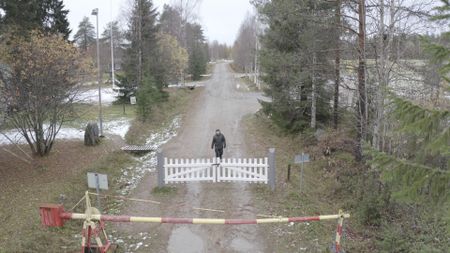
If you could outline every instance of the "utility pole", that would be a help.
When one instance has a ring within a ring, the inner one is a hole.
[[[101,75],[101,71],[99,49],[99,32],[98,13],[99,12],[98,8],[94,9],[93,8],[91,15],[95,15],[96,16],[97,36],[96,42],[97,46],[97,58],[98,78],[98,86],[99,106],[99,120],[100,136],[103,137],[103,129],[102,114],[102,110],[101,91],[101,79],[102,79]]]
[[[112,0],[111,1],[110,3],[111,7],[111,20],[110,33],[111,51],[111,61],[112,85],[113,90],[115,87],[115,67],[114,54],[114,50],[113,33],[113,26],[112,9]]]

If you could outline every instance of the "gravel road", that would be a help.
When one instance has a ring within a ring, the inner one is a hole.
[[[224,152],[224,157],[238,158],[255,156],[245,146],[241,124],[242,117],[248,114],[255,113],[260,107],[258,100],[260,93],[240,92],[236,89],[237,82],[227,63],[217,63],[215,67],[212,77],[206,84],[204,89],[184,119],[179,134],[163,147],[164,156],[174,158],[208,158],[213,157],[214,153],[210,146],[215,129],[220,129],[227,139],[227,148]],[[260,227],[253,225],[233,226],[209,225],[173,225],[165,224],[159,225],[135,224],[122,226],[131,234],[144,233],[151,236],[157,234],[158,242],[150,240],[149,244],[157,245],[154,252],[186,253],[209,252],[268,252],[267,240],[261,234]],[[126,212],[135,215],[185,217],[220,218],[255,218],[256,212],[253,207],[251,190],[249,186],[243,183],[192,183],[184,185],[179,185],[177,195],[174,199],[158,207],[151,207],[136,202],[126,207]],[[151,198],[149,185],[154,183],[154,179],[144,178],[133,197],[144,198]],[[192,207],[222,210],[226,213],[194,210]]]

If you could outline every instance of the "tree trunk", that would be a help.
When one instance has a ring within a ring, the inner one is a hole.
[[[316,128],[316,112],[317,110],[316,105],[317,107],[316,94],[317,91],[315,74],[316,56],[316,52],[313,52],[312,73],[312,85],[311,104],[311,128],[314,129]]]
[[[340,38],[341,16],[341,0],[337,0],[336,3],[335,18],[336,16],[336,39],[335,44],[336,42],[335,61],[335,85],[334,94],[333,117],[333,125],[334,129],[338,129],[339,114],[338,116],[339,104],[339,97],[340,75],[340,68],[341,54],[340,49],[341,51],[340,44]]]
[[[380,138],[380,129],[382,122],[382,116],[384,109],[383,102],[384,98],[383,97],[382,90],[384,86],[385,64],[385,32],[384,25],[385,27],[384,18],[385,14],[384,9],[384,0],[380,0],[380,18],[378,40],[378,48],[379,62],[377,67],[378,77],[378,82],[376,96],[376,119],[374,123],[373,130],[372,144],[373,148],[379,150],[380,144],[379,146]]]
[[[366,135],[367,124],[366,95],[366,64],[365,53],[366,25],[365,0],[359,0],[358,5],[359,22],[358,45],[358,56],[359,60],[358,69],[358,88],[357,113],[357,137],[356,158],[358,161],[362,160],[362,145],[365,139]]]

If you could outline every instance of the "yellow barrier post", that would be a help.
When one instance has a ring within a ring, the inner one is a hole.
[[[339,210],[339,215],[337,229],[336,233],[335,246],[335,252],[337,253],[341,253],[341,241],[343,230],[343,223],[345,216],[344,212],[341,210]]]

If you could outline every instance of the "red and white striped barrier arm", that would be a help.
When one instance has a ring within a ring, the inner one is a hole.
[[[275,223],[286,223],[293,222],[298,223],[302,222],[315,221],[330,220],[342,218],[350,218],[349,214],[324,215],[303,217],[296,217],[286,218],[282,217],[257,219],[220,219],[198,218],[182,218],[160,217],[145,217],[123,216],[109,215],[93,214],[89,219],[96,221],[123,222],[155,223],[185,224],[205,224],[228,225],[260,224]],[[61,218],[65,220],[85,220],[88,215],[81,213],[64,213],[61,214]]]

